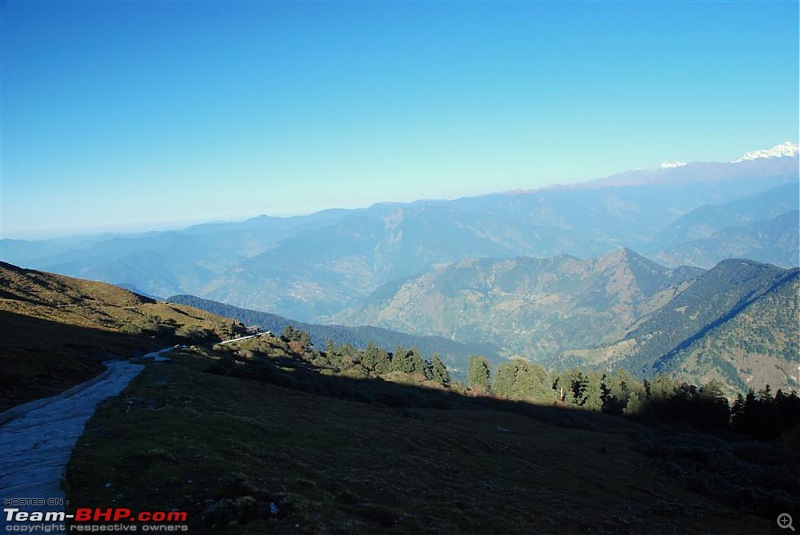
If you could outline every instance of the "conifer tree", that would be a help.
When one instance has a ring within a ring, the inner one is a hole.
[[[568,371],[563,372],[561,376],[560,382],[563,383],[564,391],[564,401],[571,404],[578,405],[582,403],[584,399],[584,394],[587,384],[586,379],[582,371],[576,367]]]
[[[333,340],[329,338],[328,337],[326,344],[325,352],[328,358],[331,358],[336,352],[337,354],[337,349]]]
[[[369,340],[367,348],[363,352],[361,359],[362,365],[366,368],[370,370],[375,370],[380,359],[380,354],[378,349],[372,340]]]
[[[424,374],[425,368],[425,364],[419,352],[416,348],[409,350],[404,349],[402,346],[398,346],[392,362],[392,367],[393,371],[398,371],[410,374],[417,373]]]
[[[535,387],[534,385],[535,379],[532,375],[531,370],[527,362],[521,359],[515,359],[515,374],[512,395],[513,399],[524,400],[529,400],[533,399]]]
[[[478,394],[487,394],[490,390],[491,364],[485,356],[473,356],[470,357],[467,379],[467,387],[472,391]]]
[[[434,353],[430,367],[431,373],[431,379],[436,382],[448,387],[450,386],[450,375],[448,369],[441,360],[438,353]]]
[[[426,375],[426,370],[428,367],[420,351],[415,347],[410,350],[408,354],[409,365],[410,371],[407,373],[417,373],[421,374]]]
[[[585,376],[584,381],[585,386],[582,391],[581,397],[578,403],[580,405],[585,409],[593,411],[599,411],[603,408],[602,391],[601,386],[602,376],[596,373],[591,373]]]
[[[287,341],[287,342],[295,339],[296,333],[295,335],[296,332],[293,326],[289,325],[287,325],[283,330],[282,335],[281,337]]]
[[[492,384],[492,391],[495,395],[510,398],[513,396],[516,371],[516,364],[512,361],[505,361],[498,366]]]
[[[551,399],[551,386],[550,379],[544,367],[539,364],[530,364],[528,366],[530,373],[532,387],[531,400],[541,402],[549,402]]]
[[[391,372],[393,367],[391,354],[384,351],[379,351],[379,359],[375,367],[375,373],[380,374],[385,374]]]

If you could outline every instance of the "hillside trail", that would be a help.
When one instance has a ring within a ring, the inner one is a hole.
[[[2,414],[13,413],[13,417],[0,426],[0,503],[4,509],[0,517],[0,531],[5,531],[8,524],[36,524],[33,522],[21,522],[9,521],[9,508],[15,508],[21,511],[66,511],[66,504],[61,484],[64,471],[78,439],[82,434],[86,423],[94,413],[98,403],[121,392],[145,366],[126,361],[110,361],[105,363],[108,369],[97,377],[54,397],[32,403]],[[52,531],[63,531],[64,522],[53,522]],[[27,503],[37,499],[44,504]]]

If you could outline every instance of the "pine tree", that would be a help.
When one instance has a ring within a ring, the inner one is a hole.
[[[602,399],[603,401],[603,412],[619,415],[623,413],[635,388],[636,380],[630,373],[623,369],[617,369],[614,374],[604,374],[603,381],[601,387],[603,391]]]
[[[393,371],[398,371],[410,374],[418,373],[420,374],[424,374],[425,368],[425,363],[421,355],[417,349],[405,350],[402,346],[398,346],[392,362],[393,364]]]
[[[491,364],[485,356],[473,356],[470,357],[467,379],[467,387],[476,394],[485,394],[490,392]]]
[[[579,400],[579,403],[584,409],[594,411],[599,411],[603,408],[602,391],[601,386],[602,376],[596,373],[591,373],[585,376],[585,386],[582,392],[582,396]]]
[[[370,340],[367,347],[363,352],[361,359],[362,365],[366,368],[370,370],[375,370],[379,360],[380,356],[379,351],[372,340]]]
[[[385,374],[391,372],[393,369],[392,357],[391,354],[382,349],[378,348],[377,353],[377,358],[376,363],[374,367],[374,372],[377,374]]]
[[[406,366],[407,351],[402,345],[398,345],[392,355],[391,360],[391,371],[403,371]]]
[[[551,386],[550,379],[544,367],[539,364],[529,364],[529,369],[531,378],[532,386],[531,400],[539,402],[549,402],[551,399]]]
[[[676,381],[663,374],[659,374],[650,384],[650,397],[654,400],[667,400],[675,396],[678,389]]]
[[[644,413],[646,409],[646,397],[644,392],[632,391],[622,412],[627,416],[638,416]]]
[[[288,342],[294,340],[296,335],[294,327],[290,325],[287,325],[283,330],[281,338],[285,340],[284,341]]]
[[[495,395],[508,398],[512,398],[514,391],[514,385],[516,378],[516,365],[514,361],[505,361],[498,366],[492,384],[492,391]]]
[[[564,372],[561,377],[561,381],[564,387],[564,398],[565,402],[576,405],[580,405],[584,400],[584,394],[587,384],[586,379],[582,371],[576,367]]]
[[[515,372],[515,378],[513,388],[513,398],[521,400],[529,400],[533,399],[535,388],[535,381],[528,363],[521,359],[515,359],[515,363],[516,367]]]
[[[337,348],[333,340],[329,338],[326,343],[326,345],[325,352],[328,358],[330,358],[337,353]]]
[[[438,353],[434,353],[430,367],[431,373],[431,379],[436,382],[441,384],[446,387],[450,387],[450,375],[448,369],[441,360]]]
[[[428,367],[420,351],[416,347],[411,349],[408,355],[410,371],[409,373],[416,373],[421,374],[425,377],[425,372]]]

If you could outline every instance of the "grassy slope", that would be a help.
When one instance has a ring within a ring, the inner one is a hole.
[[[257,382],[204,373],[214,356],[188,352],[176,355],[171,363],[150,365],[121,397],[106,403],[89,424],[74,453],[67,474],[71,503],[83,507],[125,506],[135,510],[188,510],[192,532],[221,533],[373,533],[379,530],[398,533],[752,533],[768,530],[769,520],[752,517],[685,489],[682,483],[659,471],[652,460],[640,453],[626,433],[636,431],[633,425],[620,424],[614,433],[568,429],[521,416],[493,411],[398,410],[324,398]],[[270,502],[278,505],[278,515],[266,513]]]
[[[102,362],[118,351],[128,355],[137,347],[141,347],[141,343],[125,335],[66,325],[0,310],[0,353],[2,361],[0,368],[0,410],[40,398],[54,395],[96,375],[103,370]]]
[[[92,377],[103,369],[101,362],[110,358],[128,358],[142,352],[164,347],[202,333],[210,337],[229,337],[238,328],[233,322],[190,307],[160,303],[108,284],[23,269],[0,261],[0,385],[0,410],[36,399],[53,395]]]
[[[753,517],[687,490],[682,482],[662,473],[631,436],[639,427],[614,419],[597,420],[605,432],[563,428],[575,422],[574,414],[551,409],[536,413],[561,427],[513,414],[484,410],[393,409],[336,400],[243,379],[204,373],[217,355],[197,349],[176,355],[171,363],[150,365],[123,395],[104,404],[83,435],[68,467],[67,490],[73,506],[126,506],[137,511],[186,509],[194,532],[251,533],[276,532],[328,533],[421,532],[444,533],[750,533],[764,530],[771,521]],[[226,337],[237,327],[231,322],[190,308],[153,302],[112,286],[34,272],[0,264],[0,331],[2,403],[11,404],[56,392],[100,370],[98,362],[112,354],[121,356],[195,336]],[[670,457],[684,450],[654,442],[649,449]],[[278,514],[271,514],[269,504],[277,504]],[[793,462],[781,459],[777,467]]]

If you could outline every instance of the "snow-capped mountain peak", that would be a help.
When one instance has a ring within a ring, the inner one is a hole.
[[[746,153],[741,157],[731,161],[734,163],[738,163],[763,158],[774,158],[790,156],[798,156],[800,153],[800,148],[797,144],[787,141],[770,149],[760,150]]]
[[[684,167],[688,163],[675,161],[676,162],[664,162],[659,165],[659,169],[667,169],[680,167]]]

